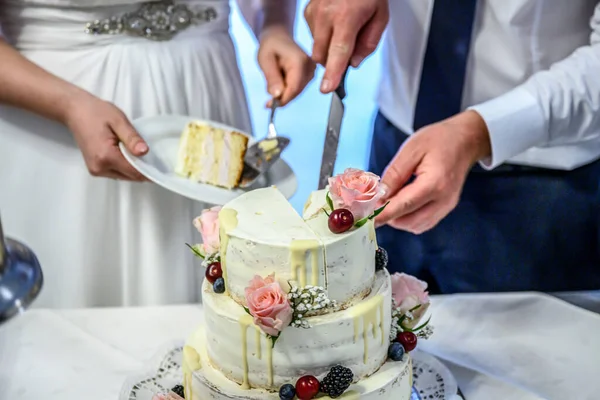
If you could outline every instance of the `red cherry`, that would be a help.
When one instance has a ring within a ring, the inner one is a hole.
[[[205,273],[205,277],[212,285],[217,279],[222,277],[222,272],[221,263],[219,262],[214,262],[207,267]]]
[[[415,349],[417,344],[417,336],[412,332],[411,332],[405,331],[407,332],[402,332],[398,333],[396,340],[403,346],[406,352],[409,352]]]
[[[298,379],[295,387],[296,391],[296,395],[299,400],[309,400],[314,398],[319,392],[320,388],[320,384],[317,378],[313,376],[307,375],[309,376],[304,376]]]
[[[331,232],[336,233],[342,233],[347,231],[353,227],[354,223],[354,217],[351,211],[346,209],[337,209],[330,213],[328,222],[328,226]]]

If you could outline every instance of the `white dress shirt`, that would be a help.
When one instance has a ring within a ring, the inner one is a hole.
[[[490,133],[492,157],[481,162],[484,167],[490,169],[506,162],[516,164],[570,170],[600,158],[600,3],[596,0],[479,0],[477,7],[463,93],[462,107],[476,110],[486,121]],[[380,110],[394,125],[408,134],[412,133],[413,118],[434,0],[391,0],[390,5],[391,20],[383,46],[383,78],[379,95]]]

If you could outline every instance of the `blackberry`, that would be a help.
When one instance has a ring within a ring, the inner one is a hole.
[[[184,387],[181,385],[176,385],[170,390],[182,398],[184,398],[185,400]]]
[[[321,384],[321,391],[332,398],[336,398],[342,395],[348,388],[352,382],[353,378],[353,372],[348,368],[337,364],[336,366],[332,367],[330,371],[322,381]]]
[[[387,251],[384,248],[380,247],[376,250],[375,259],[376,272],[377,271],[381,270],[387,267],[388,263],[389,260]]]

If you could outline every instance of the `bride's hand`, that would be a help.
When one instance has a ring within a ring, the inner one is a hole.
[[[312,60],[296,43],[285,28],[281,26],[274,26],[266,29],[261,33],[260,40],[260,45],[258,53],[258,61],[267,81],[267,90],[271,96],[280,98],[280,104],[284,105],[295,98],[314,77],[316,65]]]
[[[123,142],[129,151],[136,156],[141,156],[148,152],[149,148],[130,123],[124,113],[111,103],[102,100],[84,91],[71,101],[67,111],[65,123],[73,134],[81,151],[90,174],[94,176],[133,181],[145,181],[146,179],[127,162],[120,151],[118,146],[119,142]]]

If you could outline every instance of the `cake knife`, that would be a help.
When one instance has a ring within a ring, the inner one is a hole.
[[[333,174],[336,158],[342,121],[344,114],[344,106],[343,99],[346,97],[345,82],[348,69],[346,69],[343,75],[339,85],[333,93],[332,97],[325,139],[321,167],[320,171],[318,189],[323,189],[328,185],[328,180]]]

